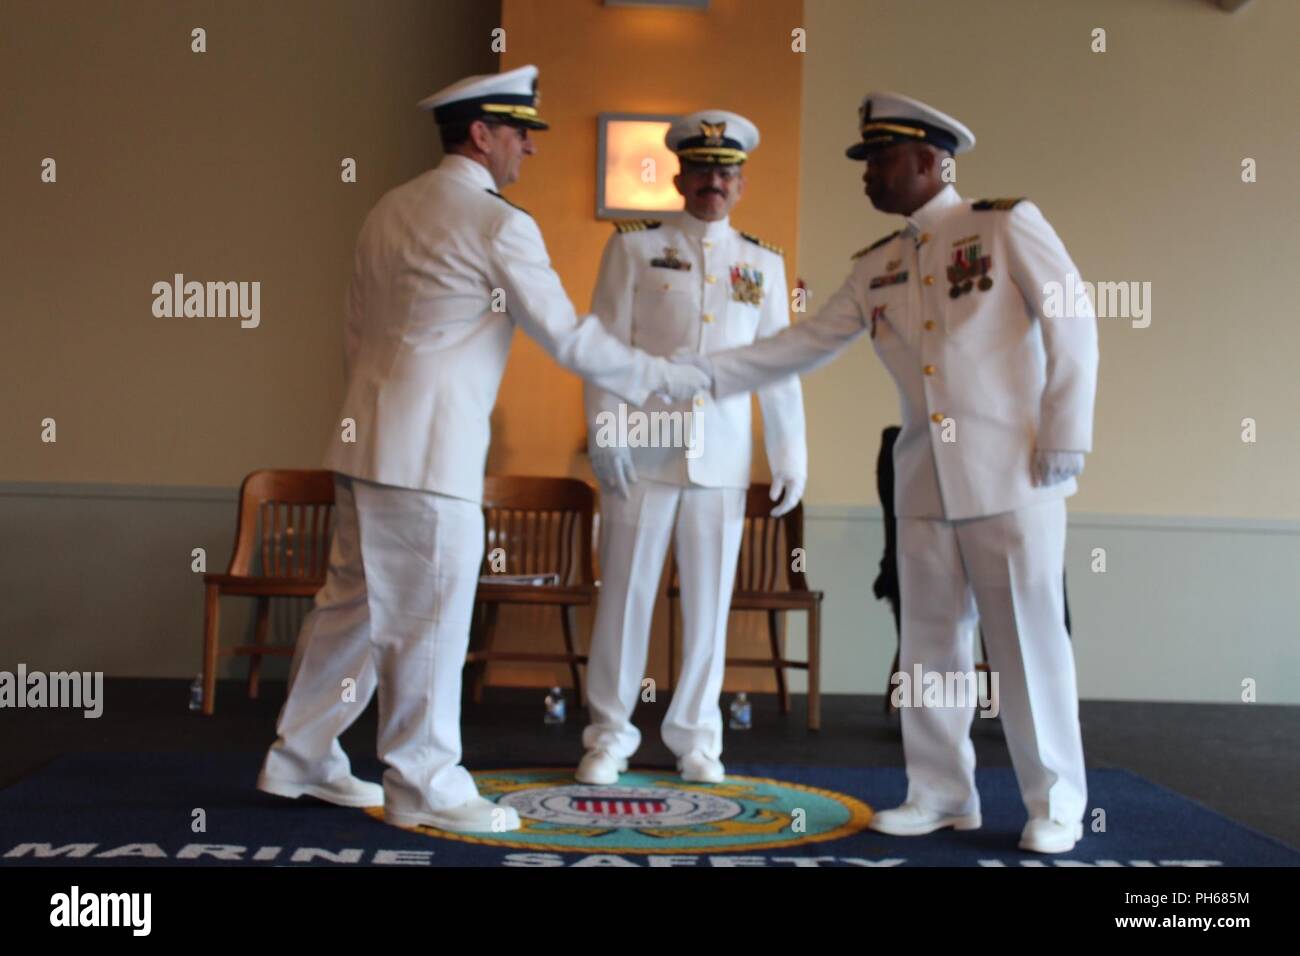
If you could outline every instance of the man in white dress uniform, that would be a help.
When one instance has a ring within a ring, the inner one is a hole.
[[[661,730],[685,780],[717,783],[723,779],[720,697],[724,672],[728,616],[742,531],[751,460],[751,404],[748,392],[719,400],[703,395],[674,408],[678,431],[654,427],[651,408],[629,408],[596,383],[586,389],[590,460],[601,485],[601,586],[590,653],[588,701],[592,720],[582,736],[586,753],[575,775],[584,784],[613,784],[639,745],[640,733],[630,720],[642,689],[654,605],[670,540],[675,538],[684,628],[681,668]],[[681,168],[673,183],[685,199],[685,211],[667,221],[641,220],[620,224],[605,249],[592,306],[614,337],[653,354],[669,356],[683,349],[702,354],[751,343],[789,326],[787,290],[781,251],[732,226],[728,217],[743,190],[742,164],[758,144],[759,132],[747,118],[720,109],[686,115],[670,127],[665,144],[678,155]],[[804,417],[800,381],[792,375],[758,392],[777,515],[793,509],[802,495],[807,473]],[[620,435],[615,423],[639,420],[650,428]]]
[[[336,472],[336,525],[327,580],[298,638],[285,705],[258,781],[259,789],[286,797],[309,795],[347,806],[384,805],[386,821],[401,826],[423,824],[464,832],[517,829],[518,813],[483,800],[460,760],[461,677],[484,543],[481,498],[492,410],[516,326],[537,341],[558,363],[639,404],[658,392],[678,401],[707,387],[707,376],[626,346],[608,334],[593,315],[579,320],[550,264],[541,234],[532,218],[496,192],[517,179],[521,160],[535,151],[528,131],[548,128],[536,113],[536,68],[529,66],[497,75],[469,77],[422,101],[440,127],[446,157],[439,166],[388,192],[369,213],[358,238],[345,326],[346,394],[325,466]],[[363,710],[377,688],[379,696],[378,754],[387,766],[382,787],[355,779],[337,737]]]
[[[860,107],[860,140],[846,151],[851,159],[866,159],[865,189],[876,209],[906,217],[905,227],[860,252],[846,281],[814,318],[749,349],[686,359],[713,372],[715,397],[741,393],[793,371],[816,369],[865,332],[898,388],[903,425],[894,452],[902,622],[901,673],[971,675],[974,628],[982,623],[991,667],[998,672],[1004,731],[1029,817],[1019,845],[1038,852],[1067,852],[1081,836],[1086,794],[1074,662],[1063,620],[1063,570],[1066,522],[1065,498],[1074,493],[1091,441],[1098,357],[1095,315],[1086,298],[1057,307],[1077,270],[1056,233],[1033,203],[1022,200],[965,200],[941,177],[945,159],[975,145],[966,126],[929,106],[896,94],[872,93]],[[982,824],[969,728],[974,708],[945,704],[900,709],[909,789],[904,805],[875,815],[873,829],[896,835],[920,835],[945,827],[970,830]]]

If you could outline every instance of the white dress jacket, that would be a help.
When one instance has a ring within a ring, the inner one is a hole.
[[[579,320],[550,263],[541,233],[533,218],[495,193],[493,180],[482,164],[451,154],[439,166],[386,193],[366,217],[357,242],[345,322],[346,395],[325,458],[326,468],[368,481],[480,501],[490,436],[489,424],[516,324],[560,364],[640,405],[661,382],[656,368],[662,362],[610,338],[594,315]],[[355,442],[344,441],[344,419],[355,421]]]
[[[670,356],[679,351],[707,354],[775,335],[790,324],[784,261],[780,252],[733,228],[727,219],[709,223],[684,213],[662,222],[652,220],[625,226],[608,240],[591,306],[615,338],[655,355]],[[747,393],[720,399],[701,393],[692,402],[667,405],[656,398],[645,408],[626,408],[623,414],[692,413],[698,452],[687,457],[682,447],[634,446],[630,450],[638,477],[681,485],[745,488],[750,484],[752,448],[751,400]],[[793,374],[758,391],[769,465],[773,474],[808,475],[804,411],[800,381]],[[599,414],[618,415],[620,398],[590,384],[584,389],[588,428],[595,430]]]
[[[1069,290],[1080,283],[1078,272],[1060,239],[1036,206],[1029,201],[966,201],[949,185],[909,218],[908,228],[860,252],[847,279],[815,317],[751,347],[712,356],[717,396],[742,392],[791,372],[809,371],[829,361],[863,333],[870,334],[875,351],[896,382],[903,426],[894,451],[896,513],[901,517],[961,519],[997,514],[1075,493],[1076,479],[1041,488],[1031,482],[1031,460],[1035,449],[1090,452],[1098,363],[1096,320],[1091,303],[1083,298],[1049,309],[1054,282]],[[843,428],[854,429],[853,417],[846,409]]]

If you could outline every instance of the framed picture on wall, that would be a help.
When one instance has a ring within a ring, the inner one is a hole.
[[[683,200],[671,182],[679,167],[677,157],[664,145],[664,136],[676,116],[664,114],[602,113],[598,117],[598,142],[596,200],[596,217],[603,220],[640,218],[652,213],[678,211],[683,208]]]

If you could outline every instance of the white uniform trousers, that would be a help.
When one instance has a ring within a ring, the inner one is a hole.
[[[661,730],[664,743],[678,758],[697,750],[716,760],[722,751],[722,720],[719,702],[724,674],[728,617],[744,520],[746,489],[681,486],[644,479],[630,486],[626,501],[613,492],[601,495],[601,585],[588,664],[588,700],[591,722],[583,732],[584,747],[604,749],[619,758],[631,758],[642,737],[631,721],[645,672],[653,611],[670,539],[675,535],[683,624],[681,668]]]
[[[898,522],[898,557],[902,606],[900,669],[911,678],[918,663],[924,672],[967,674],[974,668],[973,640],[977,623],[982,625],[990,668],[998,672],[998,699],[1004,734],[1029,816],[1072,822],[1081,820],[1086,808],[1086,786],[1073,652],[1064,624],[1063,570],[1066,530],[1066,502],[1057,500],[991,516],[955,521],[901,517]],[[979,799],[974,780],[975,755],[969,732],[975,709],[968,707],[900,707],[908,783],[908,801],[943,813],[964,814],[979,811]]]
[[[335,526],[327,578],[299,635],[292,663],[288,697],[277,721],[277,740],[266,757],[264,773],[273,778],[295,782],[323,782],[347,775],[351,767],[336,738],[363,712],[377,686],[379,696],[378,754],[388,767],[383,778],[386,806],[399,811],[438,810],[460,804],[478,795],[473,779],[461,764],[460,713],[462,675],[483,548],[483,517],[479,504],[428,492],[384,486],[335,474]],[[346,680],[355,680],[355,701],[345,700]]]

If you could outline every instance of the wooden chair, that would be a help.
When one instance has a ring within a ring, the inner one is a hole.
[[[592,541],[596,494],[585,481],[569,478],[488,476],[484,488],[485,549],[483,569],[476,596],[474,642],[467,656],[466,665],[473,665],[472,692],[474,702],[481,702],[488,661],[561,663],[569,666],[576,701],[582,701],[582,684],[578,666],[587,663],[587,655],[576,653],[574,608],[593,605],[596,593]],[[565,643],[565,654],[531,651],[500,651],[494,649],[499,608],[508,604],[558,607]],[[555,584],[525,584],[489,580],[495,575],[553,577]]]
[[[748,489],[742,543],[730,611],[766,611],[771,657],[726,659],[726,666],[772,668],[775,673],[782,714],[790,713],[790,700],[785,671],[792,668],[808,671],[808,728],[820,730],[820,608],[824,592],[809,590],[804,571],[792,569],[792,551],[803,548],[803,516],[802,503],[781,518],[772,518],[768,484],[754,484]],[[787,611],[805,611],[808,616],[807,661],[786,660],[784,653],[786,615]],[[677,639],[676,606],[681,594],[675,557],[670,556],[671,566],[668,590],[669,612],[669,681],[675,680]]]
[[[270,598],[275,597],[312,597],[324,583],[328,564],[334,505],[333,472],[321,470],[259,470],[248,475],[241,485],[238,523],[233,553],[226,574],[205,573],[205,622],[203,672],[203,715],[214,713],[218,656],[249,656],[250,660],[247,688],[250,699],[258,697],[261,660],[264,655],[291,656],[294,645],[267,645]],[[219,601],[222,596],[252,596],[258,599],[254,643],[236,646],[222,652],[219,646]],[[254,572],[254,556],[260,559]]]

